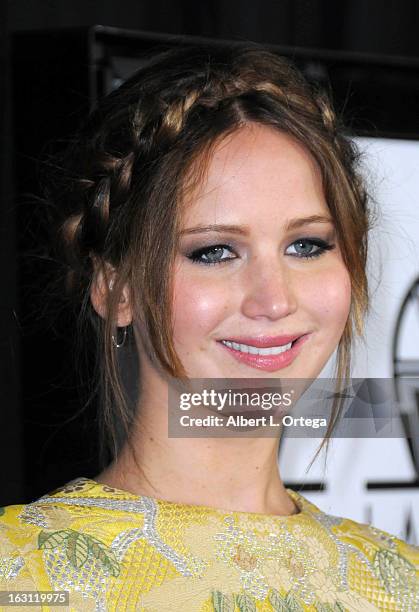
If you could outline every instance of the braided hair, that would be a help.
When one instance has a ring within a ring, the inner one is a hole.
[[[99,103],[67,154],[65,187],[55,196],[58,212],[57,231],[67,268],[67,287],[78,292],[88,309],[89,289],[98,267],[111,266],[116,272],[114,289],[109,294],[107,317],[102,322],[91,307],[89,318],[94,324],[100,341],[103,437],[113,446],[113,456],[118,452],[114,423],[122,424],[127,438],[131,421],[127,411],[112,339],[116,331],[115,312],[123,285],[130,286],[135,316],[142,318],[150,339],[153,358],[168,375],[182,377],[186,375],[173,347],[171,323],[171,267],[174,260],[182,199],[190,185],[199,180],[212,148],[217,141],[248,123],[259,123],[291,135],[311,153],[320,168],[326,200],[334,221],[344,260],[351,278],[352,298],[350,314],[338,347],[337,378],[345,381],[349,375],[351,342],[355,333],[362,334],[363,319],[368,307],[368,291],[366,274],[367,236],[370,221],[365,190],[358,169],[358,153],[324,94],[314,90],[288,61],[256,46],[213,49],[199,46],[171,50],[149,59],[137,73]],[[332,418],[326,438],[330,435],[334,422]]]

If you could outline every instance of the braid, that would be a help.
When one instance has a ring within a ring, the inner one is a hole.
[[[196,104],[200,94],[196,91],[192,91],[183,98],[178,99],[167,105],[167,110],[163,115],[160,131],[169,131],[172,138],[176,137],[181,131],[185,121],[188,111]]]
[[[232,70],[228,71],[222,62],[215,62],[200,72],[192,69],[181,76],[176,74],[178,81],[174,87],[173,75],[162,88],[162,79],[145,70],[142,88],[137,88],[125,108],[119,108],[112,121],[105,123],[106,107],[98,110],[91,120],[89,129],[93,132],[81,165],[89,172],[75,180],[73,187],[74,199],[83,204],[82,209],[64,221],[62,229],[70,266],[78,259],[81,268],[90,273],[91,267],[86,258],[93,253],[101,257],[105,255],[109,229],[118,225],[113,220],[130,196],[135,169],[140,177],[145,168],[173,146],[182,134],[190,117],[204,119],[206,112],[215,114],[223,107],[232,106],[235,102],[262,95],[282,104],[284,112],[321,125],[344,157],[349,154],[348,144],[338,133],[336,117],[326,95],[310,96],[309,86],[288,62],[262,51],[249,49],[234,61]],[[115,140],[122,141],[121,151],[115,153]],[[130,80],[121,89],[130,85]]]

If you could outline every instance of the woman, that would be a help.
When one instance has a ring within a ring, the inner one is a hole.
[[[69,591],[71,610],[335,610],[419,610],[419,550],[376,528],[326,514],[298,493],[285,488],[277,467],[278,437],[172,437],[168,435],[168,390],[188,379],[315,379],[337,348],[337,378],[343,382],[349,374],[351,339],[361,333],[368,302],[365,268],[370,217],[352,143],[343,136],[327,99],[315,94],[288,63],[258,48],[213,50],[198,48],[167,52],[151,60],[121,88],[103,100],[86,125],[67,165],[70,183],[60,193],[59,233],[70,269],[68,285],[80,291],[100,341],[103,436],[113,449],[113,460],[95,479],[81,477],[29,504],[5,507],[1,523],[1,590]],[[121,380],[118,356],[131,339],[136,345],[139,362],[139,392],[132,411]]]

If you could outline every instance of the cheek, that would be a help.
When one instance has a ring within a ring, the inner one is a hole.
[[[351,301],[351,286],[350,277],[346,268],[343,263],[327,270],[323,270],[321,274],[317,275],[313,275],[311,282],[311,311],[322,325],[326,325],[340,334],[343,330],[349,314]]]
[[[225,285],[210,278],[205,278],[205,274],[194,275],[193,273],[180,272],[175,275],[173,290],[173,311],[174,341],[178,343],[199,342],[200,338],[214,330],[217,326],[226,316],[229,311],[229,300],[230,292],[226,289]]]

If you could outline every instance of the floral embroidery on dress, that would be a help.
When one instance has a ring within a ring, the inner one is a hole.
[[[39,549],[53,549],[59,547],[64,547],[68,559],[74,568],[79,569],[84,565],[89,556],[96,558],[101,564],[104,570],[114,576],[118,576],[120,572],[120,567],[113,551],[101,541],[88,534],[78,532],[72,529],[67,529],[53,532],[40,531],[38,538],[38,545]]]
[[[24,564],[24,559],[20,556],[16,557],[4,557],[0,558],[0,578],[5,578],[3,579],[10,580],[16,577]]]
[[[244,612],[256,612],[258,609],[257,600],[245,593],[227,595],[219,591],[213,591],[212,596],[212,603],[214,612],[233,612],[237,611]],[[270,609],[274,612],[304,612],[304,602],[300,602],[293,594],[289,592],[282,596],[276,589],[271,589],[266,602],[270,604]],[[331,604],[327,603],[319,603],[315,604],[316,612],[346,612],[344,606],[339,601],[335,601]]]
[[[379,578],[380,578],[386,589],[391,595],[397,596],[401,593],[406,597],[412,596],[412,605],[414,602],[414,595],[419,593],[419,578],[412,563],[401,555],[393,551],[383,549],[376,552],[374,559],[374,567]]]
[[[288,517],[229,511],[172,502],[134,495],[81,477],[29,504],[5,507],[0,519],[0,589],[45,590],[45,585],[54,590],[69,590],[71,610],[106,612],[136,610],[143,612],[317,612],[412,612],[419,609],[419,548],[412,546],[383,531],[344,518],[327,515],[299,494],[293,493],[301,511]]]

